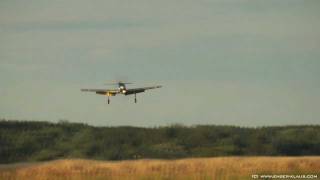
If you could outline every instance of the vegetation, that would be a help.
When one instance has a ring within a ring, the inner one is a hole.
[[[5,168],[0,166],[0,179],[12,179],[54,180],[58,179],[67,180],[77,180],[81,179],[86,180],[100,180],[104,179],[113,180],[130,180],[137,179],[146,180],[150,179],[161,180],[168,180],[172,179],[179,180],[186,180],[197,179],[210,180],[214,179],[225,180],[255,179],[251,175],[281,175],[285,174],[292,175],[300,175],[302,174],[311,176],[317,179],[320,166],[320,157],[219,157],[215,158],[202,158],[174,160],[140,160],[109,162],[86,160],[62,160],[39,163],[35,163],[19,165],[8,165]],[[271,178],[261,178],[256,179],[273,179]]]
[[[192,127],[187,127],[180,125],[174,125],[167,127],[146,128],[130,127],[93,127],[88,125],[77,123],[70,123],[66,121],[62,121],[58,123],[22,121],[0,120],[0,163],[27,162],[42,161],[67,158],[80,158],[102,160],[117,160],[149,158],[174,159],[178,158],[228,156],[291,156],[320,155],[320,126],[296,126],[274,127],[246,128],[227,126],[201,125]]]

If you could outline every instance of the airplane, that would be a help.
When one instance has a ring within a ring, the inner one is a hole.
[[[127,84],[131,84],[133,83],[123,82],[120,81],[116,83],[109,83],[105,85],[118,85],[118,88],[116,89],[81,89],[81,91],[90,92],[95,92],[96,94],[105,95],[109,98],[107,98],[107,103],[110,104],[110,96],[116,96],[117,94],[130,95],[134,94],[135,95],[135,99],[134,102],[137,103],[137,99],[136,94],[139,93],[145,92],[147,90],[159,88],[163,87],[159,85],[157,86],[145,87],[139,88],[127,89],[126,86]]]

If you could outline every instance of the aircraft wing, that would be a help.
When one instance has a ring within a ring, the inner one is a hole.
[[[145,92],[145,90],[156,89],[156,88],[160,88],[163,86],[152,86],[150,87],[136,88],[131,89],[127,89],[125,95],[127,95],[139,93]]]
[[[119,91],[118,89],[81,89],[81,91],[90,92],[96,92],[96,94],[101,94],[105,95],[109,93],[109,94],[113,94],[114,95],[120,92]]]

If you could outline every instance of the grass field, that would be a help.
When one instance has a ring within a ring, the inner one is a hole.
[[[0,165],[0,179],[43,179],[47,180],[56,179],[112,179],[119,180],[140,179],[145,180],[154,179],[158,180],[167,179],[226,179],[252,179],[251,174],[310,174],[317,175],[320,180],[320,157],[218,157],[216,158],[203,158],[172,160],[140,160],[118,161],[101,161],[74,159],[69,159],[52,161],[39,163],[4,165]]]

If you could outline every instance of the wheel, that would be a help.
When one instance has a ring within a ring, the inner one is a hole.
[[[136,93],[135,96],[135,103],[137,103]]]

